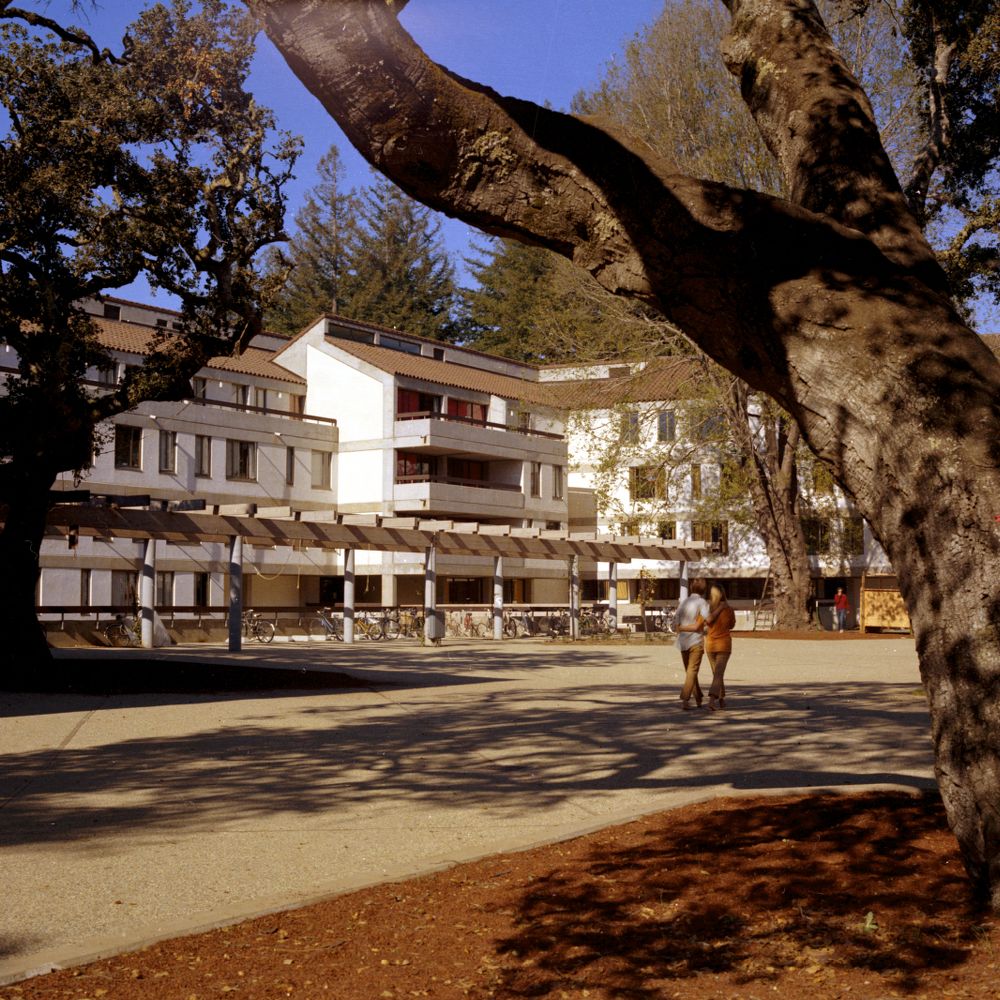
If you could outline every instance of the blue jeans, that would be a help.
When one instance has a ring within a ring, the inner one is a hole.
[[[847,628],[847,611],[843,609],[836,609],[836,613],[837,627],[840,632]]]

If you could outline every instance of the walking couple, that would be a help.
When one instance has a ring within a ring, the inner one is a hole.
[[[696,578],[690,584],[691,595],[678,606],[675,618],[675,629],[685,671],[685,679],[681,694],[682,707],[686,710],[691,708],[690,701],[693,696],[696,707],[701,707],[703,695],[698,676],[703,653],[707,655],[713,674],[712,684],[709,691],[709,708],[714,711],[725,708],[724,673],[732,651],[732,631],[735,625],[735,615],[721,586],[713,584],[709,591],[709,600],[705,599],[707,584],[704,578]]]

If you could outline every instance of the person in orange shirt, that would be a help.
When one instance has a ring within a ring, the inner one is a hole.
[[[709,694],[709,708],[714,711],[725,707],[725,696],[724,673],[732,652],[732,631],[736,624],[735,614],[727,601],[724,589],[716,583],[710,587],[709,612],[706,621],[705,652],[713,673],[713,679]]]

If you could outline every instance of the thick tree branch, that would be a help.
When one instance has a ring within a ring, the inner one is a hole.
[[[855,233],[786,201],[682,176],[602,123],[553,112],[459,79],[429,60],[400,25],[383,0],[344,0],[301,4],[255,0],[268,34],[305,85],[314,93],[365,157],[415,198],[490,233],[542,245],[574,260],[611,292],[644,298],[690,335],[713,358],[792,408],[795,396],[785,379],[789,331],[801,324],[804,299],[774,294],[780,286],[789,291],[809,274],[821,274],[838,293],[856,281],[908,282],[913,274]],[[818,326],[837,322],[824,297],[811,297],[808,305]],[[925,244],[918,232],[912,260],[921,258]],[[773,339],[758,336],[764,328],[774,331]]]
[[[786,179],[792,201],[865,234],[893,260],[919,274],[923,281],[944,291],[946,280],[909,206],[884,149],[868,98],[834,45],[812,0],[790,0],[781,4],[766,0],[723,0],[733,15],[732,29],[722,49],[727,66],[740,82],[742,95]]]

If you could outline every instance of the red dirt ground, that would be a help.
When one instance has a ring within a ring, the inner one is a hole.
[[[0,988],[2,1000],[139,1000],[204,1000],[230,995],[248,1000],[283,997],[391,1000],[406,998],[542,998],[546,1000],[734,1000],[806,1000],[961,997],[1000,998],[998,921],[970,907],[965,876],[936,795],[875,792],[858,795],[731,799],[692,805],[558,844],[463,864],[441,873],[352,893],[318,904],[167,942],[140,951]]]

